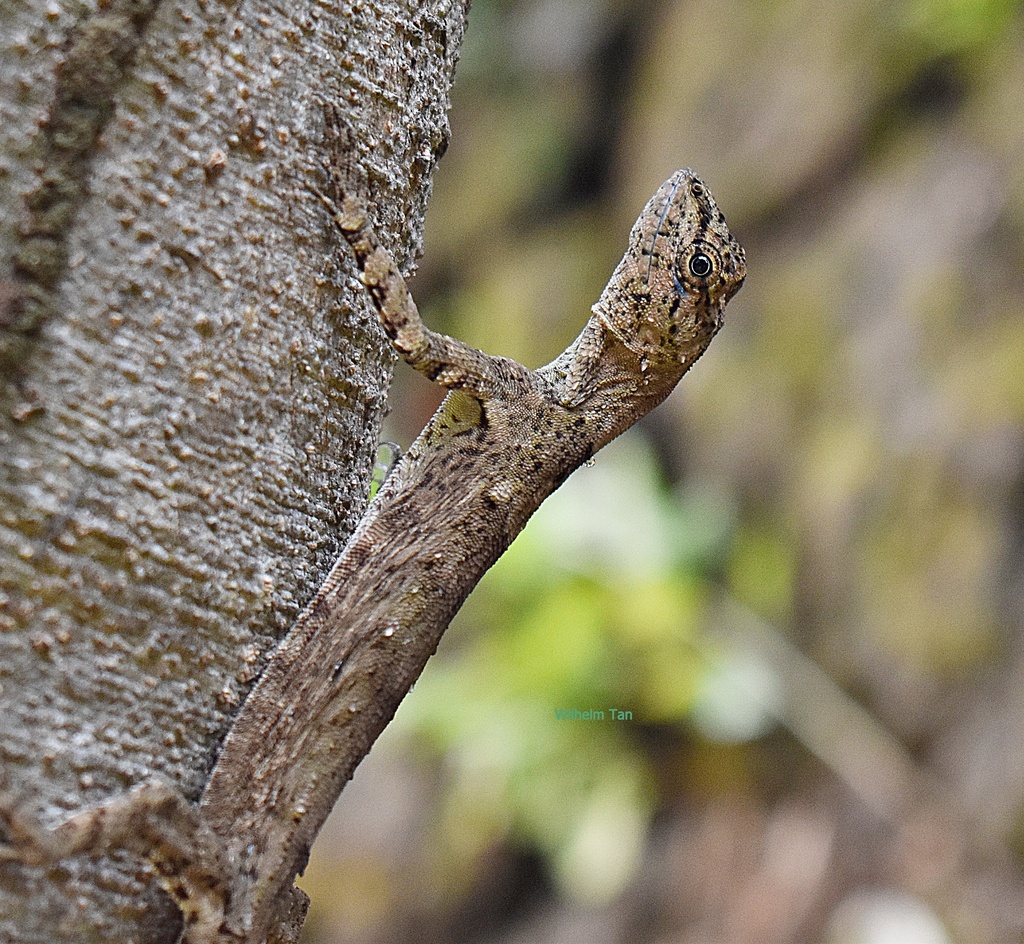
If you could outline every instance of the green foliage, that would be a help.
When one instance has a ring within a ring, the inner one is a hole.
[[[912,0],[906,4],[907,27],[910,34],[936,55],[948,55],[975,52],[998,42],[1016,14],[1020,12],[1021,6],[1018,0]]]
[[[368,498],[372,502],[401,456],[401,451],[397,444],[390,442],[383,442],[379,444],[373,468]]]
[[[795,551],[777,528],[749,526],[740,531],[729,564],[730,585],[737,600],[759,613],[774,618],[785,618],[791,615],[795,575]]]

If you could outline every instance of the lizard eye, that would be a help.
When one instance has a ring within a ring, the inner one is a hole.
[[[710,275],[714,268],[714,265],[710,257],[705,252],[698,252],[691,256],[688,265],[690,272],[695,276],[702,279]]]

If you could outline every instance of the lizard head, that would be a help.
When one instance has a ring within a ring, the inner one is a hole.
[[[623,345],[639,355],[643,366],[673,363],[687,369],[703,351],[722,324],[724,307],[741,285],[746,274],[745,253],[733,236],[706,185],[690,170],[680,170],[665,181],[646,206],[631,231],[628,250],[594,308],[595,314]]]

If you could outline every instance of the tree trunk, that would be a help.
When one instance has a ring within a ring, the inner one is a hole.
[[[320,98],[340,101],[358,136],[377,202],[379,233],[407,269],[419,247],[431,173],[447,142],[448,98],[468,0],[294,0],[286,6],[259,0],[0,0],[0,556],[0,742],[2,787],[49,826],[158,772],[198,798],[224,733],[275,644],[314,591],[362,511],[393,358],[321,205],[302,186],[320,156]],[[16,942],[175,941],[180,919],[139,861],[72,859],[51,870],[0,866],[0,940]]]

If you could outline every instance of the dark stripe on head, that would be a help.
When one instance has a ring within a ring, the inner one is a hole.
[[[675,182],[675,183],[665,203],[656,229],[651,242],[651,247],[646,278],[649,283],[657,239],[661,233],[661,228],[673,203],[675,195],[681,182],[681,178]]]

